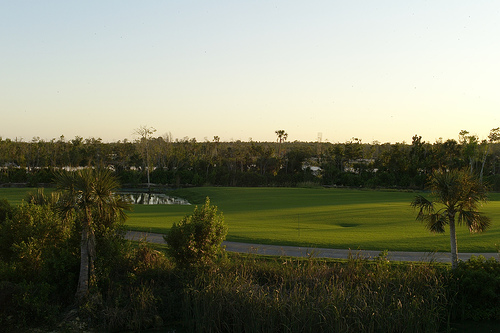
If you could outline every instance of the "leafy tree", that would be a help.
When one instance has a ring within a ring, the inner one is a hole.
[[[490,134],[488,136],[488,140],[483,140],[482,145],[486,147],[484,150],[481,167],[480,174],[479,178],[480,178],[481,182],[483,178],[484,168],[488,154],[490,149],[490,145],[496,143],[500,141],[500,127],[498,127],[490,130]]]
[[[403,143],[396,143],[387,147],[388,149],[383,151],[375,164],[379,171],[380,176],[384,176],[387,178],[384,185],[389,186],[393,185],[398,186],[408,186],[407,179],[408,181],[408,172],[410,165],[409,153],[410,147]]]
[[[167,243],[167,251],[180,266],[203,265],[210,265],[214,260],[222,251],[221,244],[225,238],[227,233],[227,228],[224,222],[223,214],[218,212],[218,207],[210,205],[210,199],[207,197],[204,205],[200,207],[196,206],[192,215],[187,215],[178,223],[174,223],[168,234],[164,238]]]
[[[80,224],[81,235],[80,254],[80,270],[79,279],[76,296],[79,301],[83,301],[89,293],[89,285],[94,276],[94,265],[96,253],[96,248],[95,231],[100,228],[105,227],[110,227],[118,221],[123,221],[126,217],[124,211],[129,209],[129,205],[124,201],[114,192],[120,187],[116,177],[107,169],[97,169],[87,168],[71,173],[62,172],[56,175],[56,184],[58,189],[61,193],[60,203],[62,212],[67,216],[74,213]]]
[[[424,222],[426,227],[432,232],[437,233],[444,233],[444,227],[449,224],[450,232],[450,239],[452,268],[456,268],[458,264],[458,258],[457,241],[455,227],[455,222],[466,225],[471,233],[476,232],[481,232],[487,229],[491,223],[490,218],[478,211],[478,206],[487,200],[487,188],[473,175],[466,169],[455,169],[448,171],[437,170],[432,173],[429,184],[431,190],[435,200],[431,201],[420,195],[415,197],[411,204],[412,207],[419,210],[416,219]]]
[[[421,172],[425,172],[428,167],[427,155],[427,151],[428,145],[423,141],[421,136],[415,135],[412,138],[412,142],[409,156],[411,172],[413,176],[417,175]]]
[[[457,141],[453,139],[449,139],[444,142],[438,139],[431,149],[431,155],[432,159],[430,165],[430,169],[453,169],[458,168],[462,166],[461,159],[461,148]]]
[[[463,152],[463,158],[468,160],[469,162],[470,173],[472,173],[474,169],[475,164],[477,157],[479,142],[479,138],[475,135],[469,135],[469,132],[465,130],[461,130],[459,133],[459,142],[462,146]]]

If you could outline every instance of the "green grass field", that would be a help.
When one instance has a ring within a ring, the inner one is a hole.
[[[449,233],[437,235],[429,233],[420,222],[415,221],[415,211],[408,205],[416,194],[410,192],[312,188],[223,188],[201,187],[171,192],[200,204],[208,195],[212,204],[217,205],[224,214],[229,230],[226,240],[264,244],[295,245],[334,248],[373,250],[430,251],[449,251]],[[167,205],[145,206],[135,205],[126,224],[131,230],[166,233],[174,222],[179,221],[183,216],[192,212],[194,206],[179,206]],[[457,232],[459,252],[496,252],[500,242],[500,194],[491,192],[489,201],[482,210],[492,218],[493,225],[486,233],[469,235],[467,228],[459,225]],[[0,189],[0,197],[5,197],[13,204],[20,203],[28,189]]]

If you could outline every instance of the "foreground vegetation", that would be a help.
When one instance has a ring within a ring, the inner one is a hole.
[[[0,200],[0,325],[5,331],[20,331],[32,328],[63,331],[98,331],[143,330],[151,328],[191,332],[263,332],[440,332],[449,331],[454,324],[465,320],[484,321],[500,321],[500,261],[475,256],[466,262],[454,262],[453,266],[433,263],[393,263],[388,260],[386,250],[374,259],[364,259],[354,252],[348,260],[322,260],[311,257],[304,259],[227,254],[222,251],[220,245],[229,229],[259,240],[284,241],[296,232],[299,242],[301,235],[309,242],[333,238],[368,246],[397,246],[401,230],[416,233],[424,228],[413,220],[414,229],[408,229],[404,215],[412,216],[409,192],[378,191],[314,188],[204,188],[178,190],[174,193],[198,202],[205,198],[202,207],[182,206],[137,206],[137,214],[150,223],[160,222],[155,228],[166,228],[168,243],[164,252],[143,243],[135,244],[124,240],[123,210],[128,207],[115,193],[118,183],[110,169],[89,169],[68,173],[60,172],[56,179],[58,191],[38,191],[30,193],[21,201],[23,190],[5,189],[0,192],[10,195],[14,206],[4,199]],[[368,238],[353,240],[343,229],[352,229],[355,235],[370,234]],[[212,202],[229,214],[227,226],[223,215]],[[170,228],[166,215],[177,220]],[[411,247],[419,243],[411,233]],[[420,196],[419,202],[432,207]],[[438,218],[439,225],[440,231],[444,220]],[[182,211],[190,213],[177,218]]]
[[[304,260],[289,258],[265,258],[254,256],[230,255],[209,266],[187,269],[178,267],[161,252],[141,244],[132,248],[125,245],[125,249],[98,279],[93,296],[76,311],[62,291],[68,288],[67,284],[39,276],[19,281],[6,278],[11,269],[3,265],[1,272],[0,294],[4,305],[0,314],[0,323],[5,330],[16,330],[34,326],[60,330],[89,329],[112,331],[159,328],[190,332],[260,332],[264,331],[283,332],[442,332],[455,323],[464,320],[500,320],[499,278],[500,266],[498,262],[477,258],[461,264],[453,273],[447,265],[411,263],[391,263],[382,255],[373,262],[355,256],[345,262],[325,261],[312,258]],[[67,273],[75,277],[68,285],[76,287],[76,271],[66,267]]]
[[[262,332],[330,332],[437,332],[447,330],[453,322],[464,320],[500,320],[500,263],[494,259],[473,258],[451,271],[449,265],[429,263],[390,263],[384,253],[374,260],[363,259],[355,254],[347,261],[331,261],[315,259],[274,258],[220,253],[218,245],[224,234],[224,219],[207,199],[203,207],[184,219],[176,227],[180,233],[187,233],[182,244],[173,244],[169,252],[175,254],[171,257],[142,243],[135,245],[124,240],[120,220],[107,215],[96,214],[102,206],[97,200],[87,208],[92,214],[92,223],[85,225],[79,220],[88,213],[76,211],[65,219],[56,196],[38,192],[30,195],[24,203],[14,207],[5,200],[0,201],[0,296],[2,307],[0,313],[0,327],[8,331],[18,331],[33,327],[64,331],[90,329],[99,331],[140,330],[158,328],[192,332]],[[86,295],[75,294],[81,272],[82,237],[85,233],[82,227],[91,228],[95,237],[95,246]],[[197,228],[207,222],[213,221],[213,229]]]

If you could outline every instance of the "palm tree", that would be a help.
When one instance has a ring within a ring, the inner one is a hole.
[[[80,255],[80,271],[76,297],[79,302],[85,299],[89,291],[89,285],[94,273],[94,263],[96,251],[96,244],[94,231],[100,226],[104,225],[108,227],[119,220],[125,220],[126,217],[124,211],[129,209],[129,205],[124,201],[114,192],[119,188],[119,184],[115,176],[107,169],[97,169],[87,168],[72,173],[64,172],[56,174],[56,181],[57,189],[61,192],[60,207],[62,213],[66,216],[74,214],[80,224],[81,234]]]
[[[489,227],[491,223],[490,219],[478,210],[479,205],[487,200],[487,188],[473,175],[468,170],[460,169],[456,169],[448,171],[437,170],[432,173],[429,184],[430,189],[435,198],[433,202],[420,195],[415,197],[411,204],[412,208],[419,209],[416,219],[424,222],[426,226],[431,232],[438,233],[444,233],[444,227],[448,224],[450,228],[450,239],[452,268],[456,268],[458,263],[457,241],[455,227],[455,222],[466,225],[471,233],[484,231]]]
[[[284,131],[286,130],[276,130],[275,132],[277,136],[278,148],[278,157],[281,158],[281,146],[282,142],[286,141],[288,134]]]

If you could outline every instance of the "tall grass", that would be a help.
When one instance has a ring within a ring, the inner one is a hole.
[[[393,263],[382,253],[372,261],[353,254],[348,260],[334,261],[312,257],[305,259],[232,254],[211,265],[185,269],[178,267],[160,251],[154,250],[146,242],[130,248],[99,276],[95,291],[86,304],[77,311],[71,311],[57,327],[58,331],[80,331],[86,328],[102,331],[139,331],[154,328],[164,331],[198,332],[445,332],[451,321],[470,320],[499,320],[500,262],[479,257],[461,264],[457,270],[449,270],[450,265],[431,263]],[[13,322],[10,318],[52,318],[50,324],[57,322],[59,304],[48,298],[49,284],[35,285],[22,289],[23,285],[5,281],[0,284],[0,297],[8,308],[0,310],[0,323],[12,331],[31,326],[28,322]],[[44,293],[34,292],[34,288],[47,287]]]
[[[379,260],[374,263],[358,258],[352,258],[346,263],[329,263],[313,260],[305,262],[290,260],[262,261],[234,260],[220,268],[200,275],[185,294],[183,302],[184,321],[188,326],[186,330],[196,332],[435,332],[445,320],[447,301],[444,277],[434,265],[427,264],[392,266],[384,260]]]

